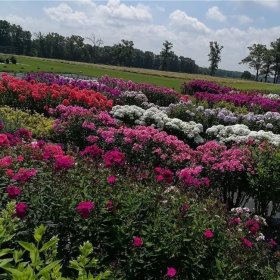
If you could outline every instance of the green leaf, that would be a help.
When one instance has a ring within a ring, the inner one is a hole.
[[[1,259],[0,262],[0,268],[4,268],[5,270],[5,266],[11,262],[12,261],[14,260],[12,258],[8,258],[6,259]]]
[[[12,250],[10,249],[1,249],[0,252],[0,257],[4,257],[3,256],[8,254],[12,252]]]
[[[21,241],[19,242],[18,242],[20,246],[24,248],[26,250],[30,252],[35,252],[37,249],[33,243],[30,243]]]
[[[36,228],[34,233],[34,237],[37,242],[40,242],[41,241],[44,234],[46,230],[46,227],[44,225],[40,225],[40,226]]]
[[[60,260],[56,260],[58,261],[55,261],[51,263],[41,270],[37,275],[38,276],[40,276],[48,273],[54,268],[58,265],[59,265],[61,261]]]
[[[51,238],[47,243],[46,241],[45,245],[44,243],[41,249],[38,251],[43,252],[47,250],[51,247],[52,247],[57,244],[58,240],[58,238],[56,237]]]

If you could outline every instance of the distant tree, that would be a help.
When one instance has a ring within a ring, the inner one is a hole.
[[[252,78],[252,74],[248,71],[244,71],[241,76],[242,79],[251,80]]]
[[[161,61],[160,65],[160,69],[164,71],[166,70],[168,61],[169,59],[172,55],[171,49],[173,48],[173,44],[170,42],[166,40],[167,41],[163,42],[163,46],[162,50],[160,54]]]
[[[16,64],[17,62],[17,60],[15,56],[11,56],[10,60],[12,64]]]
[[[216,70],[218,69],[218,65],[221,60],[221,51],[223,48],[223,46],[221,46],[215,41],[211,41],[209,44],[210,48],[210,52],[208,55],[210,63],[210,68],[209,66],[210,71],[210,75],[214,75]]]
[[[263,51],[262,62],[261,68],[260,70],[260,74],[263,75],[264,75],[264,80],[266,83],[269,76],[272,72],[273,58],[273,51],[270,49],[265,48]]]
[[[92,49],[92,57],[94,63],[97,59],[97,52],[100,47],[100,46],[104,44],[103,40],[100,38],[96,38],[95,34],[92,33],[90,36],[85,38],[86,39],[89,41],[90,41]]]
[[[280,75],[280,39],[279,37],[276,41],[272,42],[271,43],[272,52],[273,60],[272,70],[274,73],[274,83],[277,83]]]
[[[252,68],[256,70],[256,79],[258,82],[259,76],[259,72],[262,66],[263,59],[264,53],[266,49],[266,46],[261,44],[253,44],[253,45],[248,47],[249,51],[250,51],[248,56],[241,61],[240,64],[248,64],[250,68]]]

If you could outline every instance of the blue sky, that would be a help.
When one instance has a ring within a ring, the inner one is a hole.
[[[224,0],[220,1],[130,1],[114,0],[98,1],[94,0],[48,1],[6,1],[0,0],[0,18],[20,25],[24,28],[33,32],[56,32],[66,35],[77,34],[85,37],[93,33],[98,37],[102,38],[105,44],[111,45],[123,39],[133,40],[137,48],[159,52],[163,41],[168,40],[174,44],[174,50],[177,54],[193,58],[201,66],[208,66],[208,59],[209,41],[216,40],[223,46],[221,68],[233,70],[247,70],[246,66],[237,63],[248,54],[247,47],[252,44],[257,42],[269,45],[273,41],[280,37],[280,1],[228,1]]]

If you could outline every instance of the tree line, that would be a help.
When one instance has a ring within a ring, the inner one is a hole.
[[[270,48],[262,44],[254,44],[248,47],[249,51],[249,55],[242,60],[239,64],[248,64],[250,68],[254,69],[256,72],[255,78],[257,82],[261,75],[266,83],[268,78],[272,77],[274,83],[277,83],[280,78],[280,37],[275,41],[270,43]]]
[[[178,56],[170,49],[167,56],[160,54],[157,55],[150,51],[143,51],[134,47],[133,41],[123,40],[119,43],[109,46],[104,45],[102,40],[92,35],[86,38],[77,35],[67,36],[63,36],[57,33],[49,33],[45,35],[39,32],[32,35],[30,31],[23,30],[21,26],[10,23],[6,21],[0,20],[0,52],[48,58],[60,59],[84,62],[105,64],[152,69],[160,69],[168,71],[194,73],[199,73],[199,67],[193,59],[182,56]]]

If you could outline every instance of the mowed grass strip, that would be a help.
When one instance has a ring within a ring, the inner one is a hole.
[[[106,75],[136,82],[144,82],[176,89],[178,91],[180,91],[180,87],[183,82],[187,82],[196,79],[202,79],[216,82],[222,85],[242,90],[257,90],[275,93],[280,93],[280,85],[276,85],[269,83],[264,83],[239,79],[215,77],[206,75],[171,72],[138,68],[121,67],[117,66],[93,64],[88,63],[51,59],[33,57],[21,56],[16,56],[18,63],[17,65],[9,64],[0,64],[0,72],[48,72],[83,75],[93,77],[99,77]],[[0,54],[1,57],[10,57],[10,55]]]

